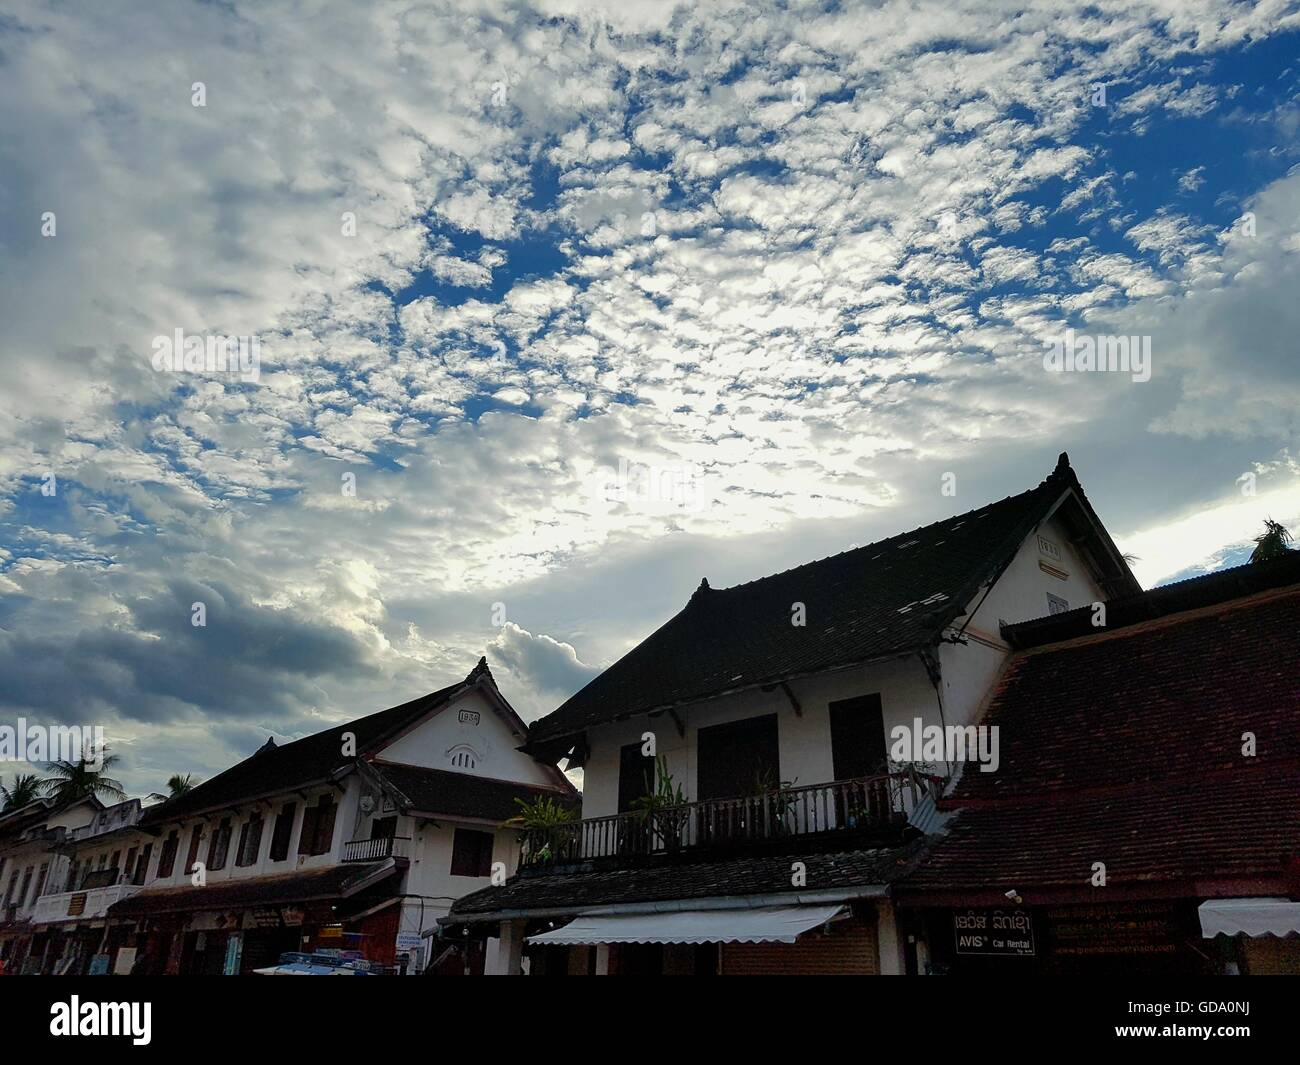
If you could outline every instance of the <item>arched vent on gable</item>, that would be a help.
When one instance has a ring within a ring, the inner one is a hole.
[[[461,744],[453,747],[447,752],[448,762],[453,769],[474,770],[478,767],[479,756],[470,745]]]

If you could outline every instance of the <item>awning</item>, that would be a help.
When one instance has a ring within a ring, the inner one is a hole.
[[[580,916],[562,928],[529,937],[529,942],[547,945],[580,945],[622,943],[652,943],[773,942],[794,943],[797,936],[832,919],[844,909],[842,904],[739,909],[687,910],[657,913]]]
[[[1222,934],[1231,936],[1242,935],[1250,937],[1300,935],[1300,903],[1283,898],[1255,898],[1221,899],[1206,901],[1198,908],[1203,937],[1210,938]]]

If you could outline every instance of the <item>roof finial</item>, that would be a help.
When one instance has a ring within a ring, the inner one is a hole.
[[[467,681],[473,681],[484,674],[489,672],[486,656],[481,656],[478,662],[468,675]]]
[[[1068,453],[1063,451],[1059,454],[1054,473],[1063,473],[1071,469],[1069,460]]]
[[[702,578],[700,584],[692,595],[689,602],[693,603],[700,599],[704,593],[711,590],[707,578]]]

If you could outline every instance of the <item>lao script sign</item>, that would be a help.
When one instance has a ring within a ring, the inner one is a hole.
[[[1005,910],[976,910],[954,911],[953,918],[956,953],[961,955],[1028,956],[1035,954],[1031,915],[1023,909]]]

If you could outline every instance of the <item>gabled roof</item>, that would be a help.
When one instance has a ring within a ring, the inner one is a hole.
[[[638,714],[655,712],[726,693],[903,654],[933,645],[946,626],[963,613],[981,588],[1001,574],[1027,536],[1066,499],[1060,511],[1107,595],[1135,592],[1140,588],[1086,499],[1064,453],[1052,473],[1034,489],[933,524],[729,589],[711,589],[705,580],[682,611],[552,713],[529,728],[529,748],[559,757],[587,727]],[[806,626],[791,625],[793,603],[805,604]]]
[[[351,768],[357,758],[365,758],[469,688],[482,687],[490,691],[514,720],[519,721],[497,690],[484,658],[465,679],[417,699],[328,729],[281,746],[272,739],[252,755],[182,795],[146,810],[139,823],[141,827],[160,825],[306,785],[324,782]],[[355,737],[355,754],[344,754],[343,734],[350,733]]]
[[[1107,897],[1159,883],[1175,894],[1210,896],[1229,880],[1282,883],[1300,871],[1300,696],[1294,665],[1300,658],[1300,558],[1261,564],[1247,573],[1217,574],[1180,584],[1163,602],[1191,608],[1162,610],[1159,596],[1146,605],[1157,616],[1012,655],[983,723],[999,727],[1000,767],[991,774],[969,767],[943,806],[959,811],[906,888],[918,892],[984,892],[992,899],[1015,887],[1028,899],[1034,892],[1087,892],[1093,861],[1107,864]],[[1255,738],[1255,754],[1242,752],[1247,732]]]

